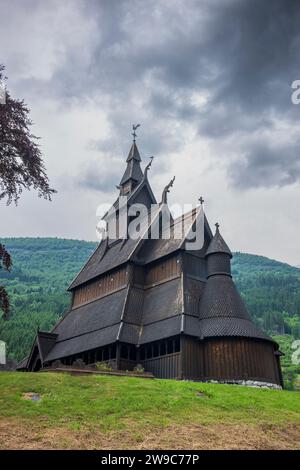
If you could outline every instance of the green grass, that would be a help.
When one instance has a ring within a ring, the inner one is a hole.
[[[133,426],[135,430],[151,426],[164,427],[173,424],[190,423],[207,425],[211,423],[219,423],[232,424],[245,422],[249,424],[275,424],[300,423],[300,394],[296,392],[268,390],[229,385],[222,385],[166,380],[108,376],[74,376],[58,373],[19,373],[1,372],[0,377],[0,419],[11,418],[27,421],[43,423],[47,426],[62,426],[76,430],[82,427],[97,428],[104,432],[112,430],[127,429]],[[41,394],[41,401],[35,402],[22,398],[25,392],[35,392]],[[202,391],[207,397],[201,397],[196,393]]]

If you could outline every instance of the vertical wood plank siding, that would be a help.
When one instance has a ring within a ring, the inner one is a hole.
[[[145,275],[145,286],[148,287],[152,286],[160,282],[165,280],[174,278],[180,274],[180,263],[178,257],[172,257],[160,262],[156,263],[147,269]]]
[[[119,270],[99,278],[98,279],[76,289],[73,294],[73,299],[72,308],[74,308],[100,298],[125,286],[130,281],[131,273],[130,267],[127,266]],[[149,287],[158,284],[163,281],[174,278],[180,274],[180,264],[178,261],[178,257],[172,257],[148,268],[145,273],[143,268],[139,267],[134,270],[133,277],[133,284],[139,286],[143,286],[145,280],[145,287]]]
[[[142,361],[141,362],[145,370],[145,371],[152,372],[156,377],[163,378],[179,378],[180,374],[180,352],[172,354],[150,359]]]
[[[252,340],[245,338],[217,338],[199,342],[191,338],[185,337],[182,343],[182,360],[183,378],[206,380],[257,380],[280,384],[280,379],[278,371],[277,361],[272,344],[265,341],[256,340]],[[270,357],[273,357],[273,361],[269,361]]]
[[[95,300],[123,287],[127,284],[128,271],[125,267],[117,271],[101,277],[96,280],[91,282],[87,285],[77,288],[74,293],[73,299],[73,303],[72,308],[77,307],[85,303]]]
[[[205,259],[200,258],[195,255],[197,254],[190,254],[184,253],[183,260],[184,258],[184,271],[186,275],[189,275],[196,278],[201,279],[206,281],[207,272],[207,268]]]

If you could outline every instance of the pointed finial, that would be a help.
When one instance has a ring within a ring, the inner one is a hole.
[[[162,199],[161,203],[167,204],[167,193],[171,192],[170,191],[170,189],[173,185],[175,180],[175,175],[164,189],[162,195]]]
[[[149,170],[152,164],[154,157],[155,156],[151,156],[150,159],[150,161],[145,168],[144,173],[144,177],[146,177]]]
[[[200,203],[202,206],[204,202],[205,202],[202,196],[198,199]]]
[[[219,229],[220,225],[218,222],[215,224],[216,229],[216,233],[219,233]]]
[[[132,127],[133,131],[132,136],[133,134],[133,142],[137,141],[136,140],[137,135],[135,131],[139,128],[137,127],[140,127],[140,124],[139,124],[134,125],[133,123]]]

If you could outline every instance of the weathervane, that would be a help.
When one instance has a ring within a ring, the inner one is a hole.
[[[137,135],[135,131],[139,128],[137,127],[140,127],[140,124],[136,124],[135,126],[133,123],[132,127],[133,131],[132,136],[133,134],[133,141],[135,142]]]

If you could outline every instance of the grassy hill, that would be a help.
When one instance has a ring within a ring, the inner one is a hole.
[[[0,377],[0,449],[52,449],[56,448],[101,449],[300,449],[300,394],[293,392],[258,389],[238,386],[208,384],[167,380],[106,376],[73,376],[55,373],[21,373],[1,372]],[[39,395],[40,401],[29,400],[31,391]]]
[[[19,360],[28,353],[37,328],[49,330],[69,305],[69,297],[66,288],[95,248],[97,243],[84,241],[47,238],[9,238],[0,240],[12,254],[14,266],[11,273],[0,272],[0,284],[4,284],[9,291],[12,305],[11,317],[8,321],[0,320],[0,339],[7,342],[10,357]],[[286,355],[283,360],[286,384],[292,388],[300,371],[300,366],[291,366],[291,344],[295,338],[300,338],[300,269],[260,256],[239,253],[235,253],[232,265],[233,276],[255,322],[276,338]]]

